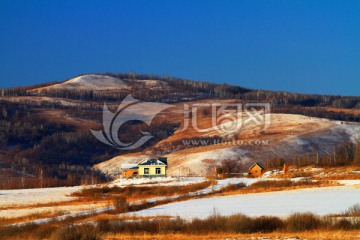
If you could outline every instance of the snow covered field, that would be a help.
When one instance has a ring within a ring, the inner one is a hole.
[[[4,208],[4,210],[0,210],[0,217],[9,218],[25,216],[35,214],[50,212],[63,212],[67,215],[86,214],[90,214],[94,211],[100,212],[112,209],[101,203],[99,204],[75,204],[64,206],[26,207],[30,205],[48,203],[53,203],[63,201],[67,201],[75,199],[74,197],[68,197],[72,193],[81,190],[83,186],[78,186],[74,187],[69,187],[34,189],[6,190],[0,190],[0,208]],[[206,179],[202,177],[168,177],[164,178],[155,178],[149,179],[145,178],[141,179],[118,179],[109,184],[109,186],[120,186],[118,187],[131,186],[182,186],[199,183],[205,181]],[[244,183],[249,185],[262,179],[236,178],[229,178],[231,179],[218,180],[215,185],[189,194],[190,196],[194,196],[207,194],[213,191],[216,191],[230,184]],[[159,197],[148,199],[148,201],[153,202],[166,199],[167,198],[176,198],[179,196],[172,196],[170,197]],[[15,209],[5,209],[11,206],[19,206]],[[140,203],[141,201],[136,202]]]
[[[50,212],[62,212],[71,214],[75,213],[98,210],[107,207],[103,203],[93,204],[74,204],[62,206],[56,206],[28,207],[32,205],[52,203],[75,200],[77,198],[69,196],[85,187],[94,187],[92,186],[76,186],[74,187],[42,188],[32,189],[0,190],[0,208],[4,209],[0,211],[0,218],[11,218],[25,216],[33,214],[38,214]],[[122,187],[129,186],[183,186],[202,182],[206,180],[204,177],[180,177],[182,178],[169,177],[165,178],[154,178],[150,179],[146,178],[138,179],[117,179],[108,185],[109,187],[116,186]],[[17,207],[14,209],[6,209],[10,207]],[[211,191],[208,188],[207,191]]]
[[[136,186],[155,186],[153,185],[160,186],[184,186],[192,184],[194,184],[206,181],[207,180],[203,177],[158,177],[154,178],[141,178],[129,179],[119,178],[110,183],[109,186],[111,187],[115,186],[122,187],[131,185]]]
[[[75,192],[79,191],[85,187],[94,187],[96,186],[87,186],[62,187],[54,188],[44,188],[26,189],[4,190],[0,190],[0,208],[12,207],[17,206],[23,206],[41,204],[53,203],[65,201],[70,201],[76,199],[75,197],[71,197],[70,195]],[[206,179],[202,177],[185,177],[181,178],[169,177],[164,178],[155,178],[147,179],[149,178],[129,179],[117,179],[108,185],[109,187],[116,186],[123,187],[132,185],[133,186],[181,186],[198,183],[205,181]],[[104,185],[100,185],[96,187],[106,186]]]
[[[233,195],[220,197],[204,198],[166,204],[137,212],[132,214],[139,216],[156,216],[158,215],[179,216],[183,218],[205,218],[214,213],[214,210],[223,215],[228,215],[240,213],[251,216],[269,215],[278,216],[286,216],[296,212],[311,212],[321,215],[335,213],[340,213],[346,210],[353,205],[360,202],[360,188],[345,186],[343,187],[336,187],[316,188],[275,192],[248,194]]]
[[[57,202],[68,201],[73,200],[76,198],[68,196],[72,193],[78,191],[83,187],[79,186],[76,186],[74,187],[69,187],[47,188],[26,189],[6,190],[0,190],[0,208],[3,208],[11,206],[22,206],[38,204],[43,204]]]
[[[340,187],[316,188],[277,192],[236,195],[229,196],[198,199],[168,204],[137,212],[136,215],[145,216],[167,215],[185,217],[183,218],[206,217],[213,213],[214,209],[221,214],[227,215],[237,213],[241,213],[249,215],[272,215],[283,216],[288,215],[294,212],[304,212],[309,211],[320,214],[334,213],[338,213],[345,210],[356,203],[360,203],[360,180],[339,180],[339,182],[346,186]],[[0,190],[0,211],[0,217],[10,218],[24,216],[41,213],[51,213],[62,212],[65,214],[90,214],[94,211],[101,212],[110,209],[105,203],[91,204],[75,204],[60,206],[49,206],[29,207],[29,205],[52,203],[77,199],[68,195],[80,190],[85,186],[77,186],[75,187],[68,187],[33,189],[5,190]],[[140,179],[117,179],[107,185],[109,186],[181,186],[198,183],[205,181],[206,179],[202,177],[168,177],[164,178]],[[230,184],[244,183],[250,185],[258,181],[269,180],[280,180],[271,178],[272,173],[264,174],[263,178],[231,178],[220,180],[214,185],[198,191],[189,194],[189,196],[195,197],[199,195],[206,195],[213,191],[217,191]],[[152,202],[162,200],[169,198],[177,199],[178,195],[168,197],[158,197],[146,200]],[[17,207],[10,209],[5,209],[9,207]],[[299,179],[291,179],[295,181]]]

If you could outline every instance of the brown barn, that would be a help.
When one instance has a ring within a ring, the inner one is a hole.
[[[251,177],[255,177],[256,178],[261,177],[261,176],[264,172],[265,169],[258,163],[254,163],[249,169],[249,174]]]
[[[138,175],[139,169],[137,164],[122,164],[121,167],[121,175],[123,178],[127,178],[138,177]]]

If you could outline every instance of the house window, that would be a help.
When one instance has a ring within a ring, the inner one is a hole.
[[[161,174],[161,168],[156,168],[156,174]]]
[[[149,174],[149,168],[144,168],[144,174]]]

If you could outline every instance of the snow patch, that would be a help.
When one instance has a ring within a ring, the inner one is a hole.
[[[59,84],[57,84],[46,87],[29,90],[32,92],[36,92],[44,90],[56,89],[63,90],[110,90],[119,89],[126,90],[131,89],[126,82],[120,79],[108,76],[102,75],[90,74],[86,75],[79,76]]]
[[[214,209],[221,215],[243,214],[251,216],[271,215],[272,216],[287,216],[296,212],[310,212],[321,215],[340,213],[346,210],[353,205],[360,202],[358,197],[360,193],[360,189],[345,187],[330,187],[326,188],[316,188],[276,192],[248,194],[234,195],[219,197],[197,199],[180,202],[171,203],[139,211],[133,214],[137,216],[178,216],[184,218],[205,218],[213,214]]]
[[[359,185],[360,187],[360,180],[338,180],[337,182],[340,184],[342,184],[346,186],[352,186]]]
[[[192,184],[194,184],[206,181],[206,179],[202,177],[158,177],[154,178],[137,178],[131,179],[120,178],[115,180],[108,185],[111,187],[116,186],[121,187],[130,186],[184,186]]]
[[[69,187],[47,188],[24,189],[6,190],[0,190],[0,207],[15,206],[21,206],[37,204],[43,204],[56,202],[69,201],[76,199],[76,198],[68,196],[71,194],[83,188],[80,186],[76,186],[74,187]]]

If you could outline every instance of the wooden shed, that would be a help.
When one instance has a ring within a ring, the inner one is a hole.
[[[264,172],[265,169],[258,163],[254,163],[249,169],[249,174],[251,177],[255,177],[256,178],[261,177],[261,176]]]
[[[121,167],[121,175],[123,178],[127,178],[138,177],[139,169],[138,165],[136,164],[122,164]]]

